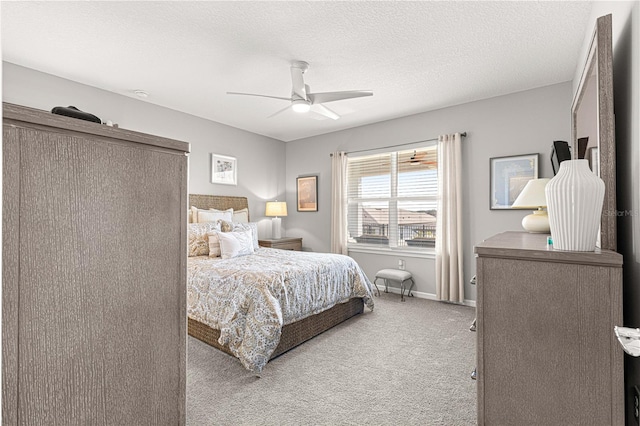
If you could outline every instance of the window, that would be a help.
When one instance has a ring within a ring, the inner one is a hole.
[[[349,157],[347,167],[348,229],[348,239],[350,247],[365,245],[370,247],[411,248],[431,248],[435,246],[435,241],[437,210],[437,185],[438,181],[437,142],[421,148],[355,157]]]

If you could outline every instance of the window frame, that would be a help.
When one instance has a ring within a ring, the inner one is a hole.
[[[439,164],[436,170],[436,189],[434,195],[405,197],[398,196],[398,179],[400,174],[398,162],[399,155],[409,150],[431,149],[435,148],[438,159],[438,141],[424,141],[408,147],[403,145],[401,150],[399,145],[394,151],[379,149],[367,151],[362,151],[362,154],[354,157],[349,157],[348,162],[359,158],[377,154],[390,154],[391,159],[390,180],[390,196],[386,198],[349,198],[348,190],[346,199],[347,221],[349,224],[349,207],[356,203],[360,204],[369,201],[375,201],[388,202],[389,219],[388,244],[359,243],[348,239],[347,247],[349,251],[360,253],[385,254],[392,255],[402,254],[409,257],[426,258],[435,258],[435,247],[412,247],[407,245],[401,246],[396,244],[399,239],[399,226],[398,222],[399,214],[398,206],[400,202],[413,201],[428,201],[438,203],[438,183],[440,171]],[[349,163],[347,169],[347,188],[350,184],[349,180]],[[345,232],[349,233],[349,225]],[[436,222],[438,215],[436,212]]]

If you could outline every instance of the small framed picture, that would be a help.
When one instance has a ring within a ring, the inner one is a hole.
[[[237,185],[237,159],[233,157],[215,154],[211,154],[211,182],[218,184]]]
[[[529,180],[538,178],[538,166],[539,154],[529,154],[514,156],[490,158],[490,210],[511,209],[514,202]],[[520,209],[516,207],[514,209]]]
[[[317,196],[318,188],[317,176],[305,176],[297,178],[297,211],[302,212],[318,212],[318,200]]]

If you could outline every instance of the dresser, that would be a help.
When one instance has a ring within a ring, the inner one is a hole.
[[[547,246],[547,235],[505,231],[475,246],[477,274],[477,367],[478,425],[624,425],[624,407],[623,352],[615,337],[613,327],[622,324],[622,255],[611,251],[581,252],[561,252]]]
[[[187,156],[189,144],[4,103],[3,108],[3,138],[2,423],[6,425],[40,424],[59,425],[185,424],[186,356],[186,264]]]
[[[260,239],[258,242],[261,247],[275,248],[278,249],[289,250],[302,251],[302,238],[289,238],[285,237],[278,239]]]

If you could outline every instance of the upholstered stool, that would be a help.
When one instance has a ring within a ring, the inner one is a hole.
[[[412,297],[411,290],[415,283],[412,277],[412,273],[404,270],[390,269],[384,269],[377,272],[374,281],[375,285],[378,278],[384,279],[385,285],[385,292],[388,292],[388,281],[394,281],[400,283],[401,295],[401,301],[404,301],[405,282],[411,280],[411,285],[407,293],[408,296]]]

